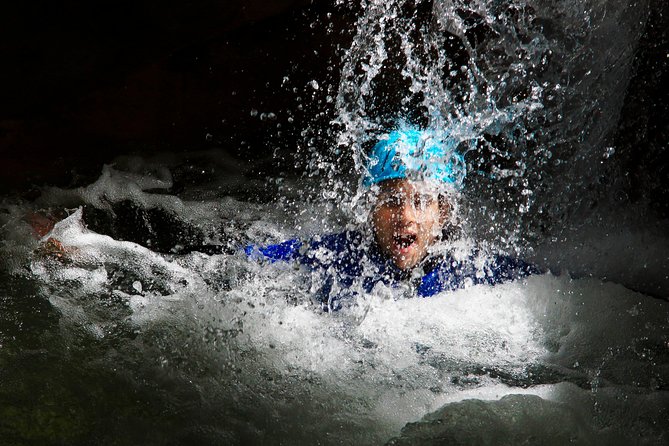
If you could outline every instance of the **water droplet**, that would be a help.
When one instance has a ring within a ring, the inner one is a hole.
[[[268,121],[275,120],[276,118],[276,114],[272,112],[268,112],[270,113],[261,113],[260,116],[260,120],[263,121]]]
[[[142,283],[139,281],[134,281],[132,285],[132,288],[139,293],[143,292],[142,291]]]

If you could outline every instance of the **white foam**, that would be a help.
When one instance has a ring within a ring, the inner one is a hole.
[[[278,262],[273,264],[248,260],[244,254],[207,256],[197,253],[184,256],[161,255],[134,243],[119,240],[87,230],[78,209],[42,239],[57,238],[66,252],[60,260],[24,249],[15,264],[29,263],[32,277],[52,305],[61,312],[60,331],[71,343],[86,336],[101,342],[108,337],[125,339],[122,349],[126,359],[141,358],[136,367],[157,367],[195,385],[204,404],[232,414],[223,430],[240,423],[261,431],[281,430],[276,438],[289,444],[318,436],[334,443],[381,443],[398,434],[402,427],[447,404],[475,399],[493,402],[512,394],[527,394],[567,405],[596,436],[610,427],[601,419],[611,420],[640,435],[648,422],[647,439],[661,438],[664,431],[660,424],[666,397],[665,384],[669,378],[668,303],[596,278],[577,279],[546,274],[494,287],[476,286],[427,298],[405,298],[406,290],[377,286],[371,293],[361,295],[353,306],[337,313],[323,313],[314,301],[315,276],[295,264]],[[295,228],[279,219],[280,210],[271,205],[247,205],[229,197],[221,207],[250,223],[245,234],[279,241],[293,236]],[[212,204],[143,197],[142,206],[151,206],[151,200],[178,204],[174,211],[213,207]],[[318,207],[292,219],[314,230]],[[25,237],[15,236],[3,248],[15,253]],[[192,212],[183,217],[202,223],[213,214]],[[631,401],[639,416],[625,409]],[[27,230],[17,223],[16,231]]]
[[[667,362],[653,363],[639,348],[666,348],[667,303],[594,279],[573,280],[566,276],[543,275],[495,287],[477,286],[428,298],[404,298],[402,292],[381,286],[360,298],[357,305],[336,314],[321,313],[309,292],[311,275],[289,263],[265,264],[247,260],[242,255],[226,257],[195,254],[175,260],[130,243],[86,231],[76,213],[52,231],[66,246],[78,249],[71,264],[57,268],[57,277],[40,262],[34,262],[34,273],[53,286],[59,281],[82,284],[77,290],[69,288],[70,298],[52,297],[51,302],[75,323],[87,325],[93,336],[101,336],[112,321],[95,321],[101,312],[76,301],[106,289],[105,280],[117,267],[132,268],[140,277],[127,284],[136,293],[135,282],[164,281],[168,294],[129,294],[130,321],[147,334],[170,326],[173,348],[186,341],[180,333],[193,333],[187,337],[189,355],[212,364],[224,378],[237,369],[236,383],[225,392],[215,391],[216,380],[196,376],[209,398],[229,398],[242,391],[258,392],[280,405],[286,394],[309,395],[311,405],[327,405],[329,417],[340,421],[365,418],[367,434],[380,441],[397,434],[404,425],[441,406],[472,398],[494,401],[511,394],[533,394],[549,400],[568,403],[575,410],[589,415],[583,419],[598,429],[592,401],[610,405],[611,416],[621,409],[613,404],[620,395],[645,401],[653,398],[649,392],[634,398],[628,389],[639,385],[652,391],[652,383],[667,378]],[[579,389],[573,384],[540,384],[543,378],[530,379],[533,366],[551,367],[573,382],[589,382],[588,388]],[[204,282],[217,274],[232,285],[230,291],[219,291]],[[288,424],[294,407],[288,404],[275,415]],[[319,422],[320,414],[303,414],[299,424]],[[349,441],[363,438],[355,431],[335,434]],[[311,430],[324,436],[333,426],[322,425]],[[514,387],[514,380],[528,382],[530,387]],[[660,349],[650,353],[667,356]]]

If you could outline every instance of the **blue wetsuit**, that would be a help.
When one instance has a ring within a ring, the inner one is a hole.
[[[450,254],[426,259],[418,267],[423,271],[403,271],[398,268],[380,252],[375,242],[368,240],[359,231],[348,231],[340,233],[318,237],[307,243],[296,240],[290,240],[282,243],[261,248],[251,245],[245,248],[246,255],[258,255],[271,261],[297,261],[315,271],[323,273],[323,285],[321,289],[321,298],[326,308],[331,310],[340,308],[342,299],[355,296],[354,288],[370,292],[379,281],[393,288],[404,282],[414,287],[417,296],[428,297],[440,292],[462,288],[469,284],[497,284],[541,272],[537,267],[520,260],[505,256],[495,256],[492,260],[477,267],[472,256],[463,261],[455,260]]]

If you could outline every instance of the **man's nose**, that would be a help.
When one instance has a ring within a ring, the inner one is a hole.
[[[400,211],[400,215],[401,219],[405,222],[411,222],[415,221],[416,217],[416,210],[411,200],[405,200],[402,206]]]

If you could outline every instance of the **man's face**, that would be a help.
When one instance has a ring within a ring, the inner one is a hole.
[[[414,182],[404,179],[385,180],[379,184],[380,192],[371,216],[376,240],[382,252],[391,259],[398,268],[405,270],[413,268],[427,255],[428,248],[434,243],[446,218],[446,210],[440,210],[437,193],[422,182]]]

